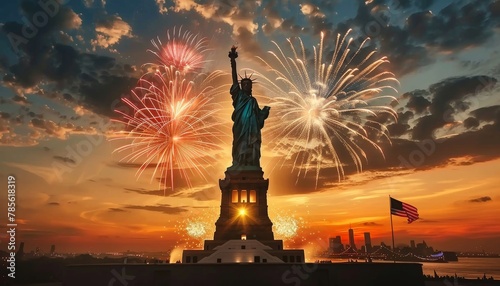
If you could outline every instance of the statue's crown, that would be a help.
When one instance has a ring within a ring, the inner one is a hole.
[[[253,71],[251,75],[250,73],[250,76],[247,76],[247,72],[245,70],[245,77],[242,77],[242,76],[238,74],[240,78],[240,84],[243,81],[248,80],[252,82],[252,83],[256,82],[256,80],[257,78],[252,79]]]

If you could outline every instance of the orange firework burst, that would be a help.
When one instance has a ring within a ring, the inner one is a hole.
[[[195,35],[187,31],[182,32],[182,27],[178,29],[174,28],[171,34],[169,30],[167,32],[167,41],[164,45],[158,36],[156,40],[151,41],[157,51],[148,50],[156,55],[160,62],[162,64],[169,67],[175,67],[178,71],[185,72],[198,71],[202,69],[203,65],[207,62],[204,57],[204,53],[208,51],[206,38],[202,38],[198,35]]]
[[[138,85],[132,92],[131,98],[122,98],[123,103],[129,108],[128,112],[116,110],[123,118],[117,121],[126,125],[126,130],[119,133],[116,139],[127,139],[129,143],[117,148],[115,152],[128,152],[121,160],[131,164],[141,160],[137,173],[138,177],[148,168],[154,168],[151,180],[158,174],[161,182],[169,182],[172,189],[174,188],[174,171],[178,171],[190,187],[191,185],[187,170],[197,174],[206,180],[203,166],[210,165],[210,159],[213,151],[219,149],[222,134],[219,130],[222,121],[219,117],[221,107],[213,99],[225,86],[214,88],[208,85],[223,74],[217,71],[210,74],[199,84],[189,80],[185,75],[173,68],[163,67],[164,72],[158,71],[154,74],[147,74],[140,79]]]

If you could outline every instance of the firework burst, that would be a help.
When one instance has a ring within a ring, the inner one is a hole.
[[[203,241],[210,238],[213,234],[215,230],[215,226],[214,222],[218,216],[218,207],[209,207],[204,209],[204,211],[193,211],[181,219],[174,224],[175,232],[179,235],[180,239],[176,243],[177,247],[186,246],[190,248],[199,248],[203,246]]]
[[[379,135],[389,139],[387,128],[372,119],[382,113],[387,113],[395,119],[397,114],[390,106],[376,104],[382,100],[391,102],[396,99],[391,96],[381,96],[382,92],[390,90],[397,92],[394,86],[399,83],[393,74],[387,71],[382,71],[381,66],[389,61],[384,57],[376,59],[374,50],[363,57],[366,40],[356,49],[352,50],[352,38],[346,41],[349,31],[344,36],[338,35],[331,59],[327,61],[324,50],[324,36],[322,32],[319,45],[314,47],[314,64],[309,64],[302,39],[298,38],[299,48],[289,39],[289,54],[274,41],[277,52],[270,51],[271,59],[267,60],[258,57],[269,69],[274,76],[268,77],[253,70],[260,78],[269,94],[274,117],[277,122],[267,130],[272,138],[271,142],[275,145],[273,152],[281,152],[284,160],[293,158],[293,170],[298,169],[297,181],[301,172],[307,173],[311,169],[316,168],[316,188],[319,177],[319,173],[323,165],[335,166],[339,181],[345,176],[339,147],[343,149],[354,163],[358,172],[362,171],[362,165],[367,159],[366,154],[360,142],[366,142],[384,155],[376,140],[369,138],[368,131],[377,131]]]
[[[156,40],[151,41],[156,50],[157,51],[149,50],[157,57],[161,64],[169,67],[173,67],[177,70],[183,72],[192,72],[201,70],[206,61],[204,55],[209,50],[207,47],[207,39],[194,34],[188,31],[182,31],[182,27],[178,29],[174,27],[173,31],[167,30],[167,41],[163,44],[158,36]]]
[[[189,221],[186,227],[186,231],[189,236],[195,238],[199,238],[204,237],[207,233],[207,231],[208,225],[201,221]]]
[[[208,85],[220,76],[222,72],[213,72],[198,84],[187,79],[185,75],[173,68],[163,67],[164,72],[157,71],[154,75],[147,74],[140,79],[138,85],[132,92],[131,98],[121,98],[129,112],[116,110],[122,117],[118,122],[125,124],[126,130],[119,133],[115,139],[127,140],[127,144],[117,148],[114,152],[124,152],[128,153],[119,161],[130,163],[142,160],[136,174],[138,177],[148,168],[153,168],[151,180],[158,174],[160,178],[160,184],[169,182],[171,189],[174,189],[174,178],[176,169],[191,188],[188,170],[193,174],[198,174],[206,181],[204,165],[210,164],[210,157],[214,150],[218,150],[223,133],[219,129],[223,121],[219,116],[221,107],[214,100],[224,86],[215,88]]]
[[[279,215],[273,220],[273,224],[277,236],[282,237],[286,239],[290,239],[296,236],[298,232],[301,222],[294,217],[292,216],[283,216]]]

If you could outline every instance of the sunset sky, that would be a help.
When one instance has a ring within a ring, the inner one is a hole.
[[[392,72],[399,81],[398,92],[389,94],[397,98],[398,122],[380,118],[389,129],[392,144],[380,141],[385,157],[371,149],[366,150],[368,158],[361,173],[353,172],[352,162],[345,161],[346,177],[339,182],[335,167],[325,163],[316,185],[316,170],[298,174],[292,160],[276,163],[270,135],[264,126],[261,164],[266,178],[270,180],[268,200],[271,220],[293,217],[300,225],[297,237],[285,241],[290,247],[327,248],[327,238],[340,235],[347,244],[349,225],[355,230],[357,246],[363,245],[363,232],[370,232],[374,244],[391,243],[389,195],[417,207],[421,218],[409,225],[402,217],[393,217],[396,244],[409,244],[410,239],[444,250],[500,252],[500,172],[500,54],[500,1],[374,0],[370,1],[228,0],[197,1],[193,0],[154,0],[138,1],[112,0],[48,0],[49,14],[35,1],[2,1],[0,12],[0,174],[2,189],[6,190],[8,174],[16,177],[17,199],[17,241],[24,241],[27,251],[39,247],[47,252],[53,243],[59,252],[118,251],[165,251],[173,248],[193,245],[184,228],[189,222],[200,221],[211,227],[217,218],[220,195],[218,183],[231,163],[231,104],[229,90],[220,101],[224,135],[211,163],[202,167],[206,179],[193,172],[189,182],[177,175],[175,189],[162,188],[150,168],[140,177],[136,177],[137,165],[120,162],[123,155],[112,152],[124,142],[110,141],[123,126],[109,120],[119,118],[114,110],[146,71],[144,64],[154,62],[152,39],[166,40],[166,31],[179,27],[205,38],[209,49],[204,71],[231,71],[227,53],[232,45],[239,46],[238,68],[250,68],[266,73],[265,67],[256,59],[273,49],[272,40],[285,47],[286,38],[301,37],[309,55],[323,31],[325,35],[325,50],[332,51],[337,34],[352,29],[351,36],[357,40],[371,37],[366,47],[391,61],[381,67]],[[7,194],[2,190],[0,231],[5,234]],[[264,101],[272,96],[257,84],[253,91]],[[45,20],[35,31],[25,27]],[[276,124],[272,108],[268,124]],[[231,77],[224,77],[221,84],[231,84]],[[210,240],[214,229],[201,238]],[[0,235],[3,251],[6,236]]]

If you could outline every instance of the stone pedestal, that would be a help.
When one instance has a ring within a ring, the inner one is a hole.
[[[272,229],[272,223],[268,216],[267,193],[269,184],[269,180],[263,178],[263,170],[259,167],[240,167],[236,168],[228,168],[225,174],[225,178],[219,181],[219,185],[221,190],[221,201],[220,216],[216,223],[216,230],[214,236],[214,241],[224,241],[236,239],[256,239],[260,241],[270,241],[274,240]]]

